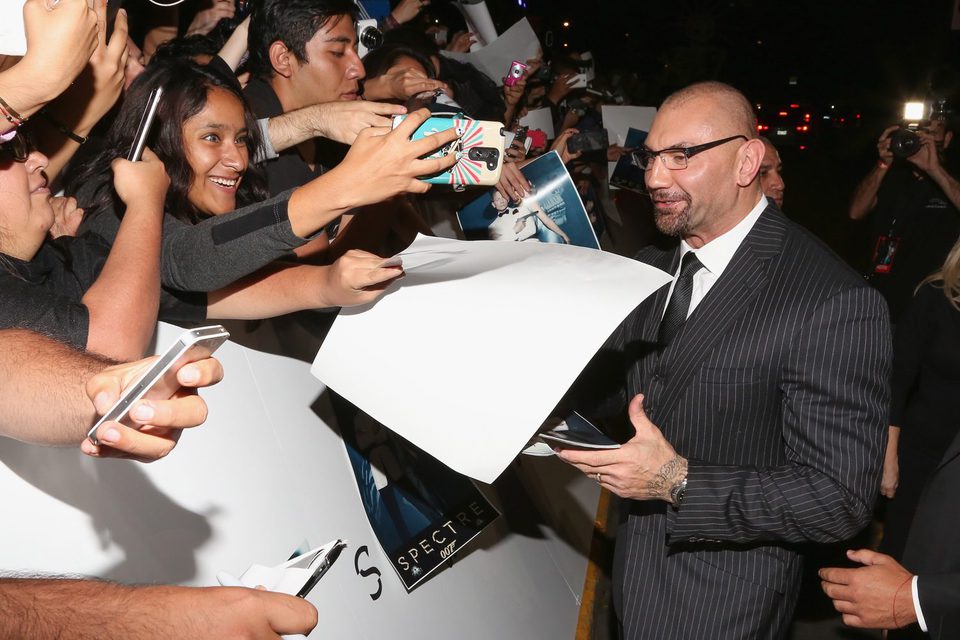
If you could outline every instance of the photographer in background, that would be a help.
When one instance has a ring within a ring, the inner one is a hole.
[[[895,324],[912,297],[915,286],[941,265],[960,232],[960,183],[944,168],[945,152],[953,137],[953,128],[943,101],[939,101],[928,124],[907,130],[901,125],[893,125],[884,130],[877,143],[878,162],[855,190],[848,216],[856,221],[870,216],[871,259],[864,274],[873,286],[880,291],[888,303],[892,320]]]

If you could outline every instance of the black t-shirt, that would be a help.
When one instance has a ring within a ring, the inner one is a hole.
[[[891,167],[877,194],[877,205],[871,217],[871,261],[865,274],[869,281],[885,298],[889,306],[892,320],[896,322],[913,296],[914,289],[926,277],[940,268],[949,251],[960,235],[960,214],[940,187],[926,175],[914,171],[913,164],[899,162]]]
[[[322,174],[324,169],[318,164],[314,170],[301,158],[296,147],[292,147],[279,152],[278,157],[264,162],[271,197],[293,188],[302,186]],[[255,78],[250,81],[245,90],[245,94],[257,117],[261,119],[277,117],[284,113],[281,102],[269,83],[261,79]]]
[[[80,240],[70,237],[63,237],[43,244],[33,260],[28,262],[6,255],[0,255],[0,328],[18,328],[29,329],[49,336],[80,349],[86,349],[90,313],[82,302],[82,297],[101,271],[109,253],[109,245],[96,237]]]
[[[89,326],[89,313],[82,301],[84,295],[97,279],[110,253],[111,245],[97,234],[89,233],[79,237],[63,237],[44,243],[34,258],[28,262],[0,253],[0,328],[25,328],[44,334],[81,349],[86,349]],[[161,296],[159,315],[160,319],[176,323],[196,324],[204,320],[206,315],[205,295],[199,301],[196,294],[183,293],[164,289]]]

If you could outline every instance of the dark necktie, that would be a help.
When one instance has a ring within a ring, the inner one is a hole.
[[[659,328],[658,339],[661,349],[667,346],[686,321],[691,300],[694,275],[703,267],[693,251],[689,251],[683,256],[680,272]]]

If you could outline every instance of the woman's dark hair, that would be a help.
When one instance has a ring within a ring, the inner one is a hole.
[[[441,55],[439,79],[447,84],[453,92],[453,98],[462,108],[464,113],[474,119],[498,122],[502,120],[507,109],[500,89],[493,80],[471,64],[459,62]]]
[[[300,63],[307,62],[306,44],[332,19],[346,15],[353,21],[359,11],[353,0],[264,0],[257,3],[252,10],[248,41],[249,59],[247,68],[254,76],[266,79],[272,77],[274,72],[269,55],[269,48],[276,41],[281,41]]]
[[[388,43],[372,51],[364,57],[363,62],[366,73],[366,78],[375,78],[384,74],[402,57],[409,57],[423,66],[428,78],[433,79],[437,77],[433,63],[429,57],[419,50],[402,43]]]
[[[194,59],[202,55],[211,57],[217,55],[224,44],[207,34],[196,34],[187,36],[181,36],[164,42],[158,46],[150,60],[151,64],[174,59]]]
[[[175,59],[150,65],[129,88],[115,120],[108,131],[103,149],[64,186],[67,193],[76,194],[87,217],[103,208],[111,208],[120,215],[124,207],[112,187],[111,162],[118,157],[126,157],[131,146],[150,93],[157,86],[163,86],[163,93],[147,144],[162,161],[171,181],[166,197],[165,210],[176,218],[194,223],[208,216],[189,202],[188,194],[194,175],[184,152],[183,124],[205,107],[211,89],[225,90],[243,103],[245,125],[248,131],[247,146],[251,161],[237,191],[237,207],[267,199],[269,194],[262,171],[252,162],[262,147],[260,128],[235,79],[226,77],[214,69],[189,60]]]

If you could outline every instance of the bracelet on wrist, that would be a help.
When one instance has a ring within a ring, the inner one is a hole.
[[[7,121],[17,127],[27,122],[29,118],[28,117],[24,117],[13,108],[0,96],[0,111]]]
[[[82,145],[87,141],[87,137],[80,136],[44,111],[40,111],[39,115],[59,132],[71,140]]]

